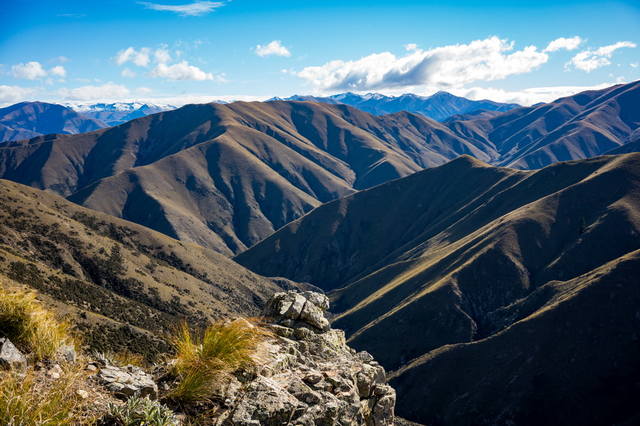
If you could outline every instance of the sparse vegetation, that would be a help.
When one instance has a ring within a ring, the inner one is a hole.
[[[84,379],[83,373],[80,367],[68,365],[63,368],[63,374],[57,380],[45,380],[42,374],[38,375],[33,369],[29,369],[26,373],[10,372],[3,373],[0,377],[0,425],[70,425],[89,424],[93,423],[87,407],[90,402],[81,398],[76,392],[80,387]]]
[[[109,404],[109,412],[105,420],[112,424],[123,426],[171,426],[178,425],[179,421],[173,412],[167,407],[157,401],[153,401],[147,397],[142,398],[137,396],[133,396],[126,401],[124,405]]]
[[[71,343],[72,339],[69,334],[69,326],[66,322],[60,321],[36,299],[35,293],[19,290],[6,290],[0,289],[0,331],[21,349],[33,353],[36,359],[50,358],[62,345]]]
[[[252,324],[246,320],[237,320],[232,322],[217,322],[210,325],[206,328],[200,337],[194,336],[186,323],[183,323],[174,341],[176,352],[176,360],[174,366],[174,371],[179,383],[170,395],[172,399],[188,402],[206,399],[209,395],[213,382],[220,373],[252,364],[258,344],[268,333],[258,326]]]

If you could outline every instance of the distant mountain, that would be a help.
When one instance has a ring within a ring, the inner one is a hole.
[[[99,120],[85,116],[61,105],[39,102],[23,102],[0,109],[0,142],[26,139],[45,134],[74,134],[88,132],[106,127],[105,123]]]
[[[472,116],[449,120],[444,123],[458,136],[477,143],[491,145],[500,156],[493,164],[524,169],[540,168],[555,162],[585,158],[604,154],[638,138],[640,122],[640,80],[632,83],[614,86],[601,90],[586,91],[548,103],[526,108],[519,108],[493,116]]]
[[[240,252],[323,202],[443,163],[464,153],[490,161],[493,157],[492,147],[471,144],[455,135],[444,125],[422,116],[405,112],[377,117],[345,105],[330,105],[305,102],[237,102],[228,105],[212,104],[193,105],[136,119],[121,125],[87,134],[40,138],[0,145],[0,177],[56,192],[80,204],[145,225],[173,237],[203,245],[229,255]]]
[[[333,325],[346,331],[351,346],[368,351],[388,369],[394,370],[392,384],[398,391],[398,415],[426,424],[586,424],[635,424],[639,413],[633,396],[640,380],[640,346],[638,342],[640,291],[637,281],[640,264],[640,153],[553,164],[536,172],[493,167],[468,156],[327,203],[286,226],[234,259],[257,273],[310,282],[332,292]]]
[[[485,100],[474,101],[463,97],[459,97],[442,91],[430,96],[420,96],[413,94],[406,94],[396,97],[373,93],[364,95],[360,95],[348,92],[327,97],[301,96],[297,95],[284,99],[275,98],[271,100],[309,101],[333,104],[346,104],[357,108],[375,115],[381,115],[405,111],[421,114],[427,117],[438,121],[442,121],[455,115],[483,111],[506,111],[520,107],[516,104],[508,104]]]
[[[68,106],[85,116],[94,118],[103,121],[109,126],[114,126],[124,123],[133,119],[160,112],[175,109],[175,106],[167,105],[159,105],[135,102],[125,103],[121,102],[119,103],[103,103],[79,105],[70,105]]]
[[[128,350],[152,356],[168,349],[167,336],[179,322],[186,319],[192,324],[200,326],[215,319],[239,315],[255,316],[260,313],[265,301],[276,291],[281,290],[286,280],[275,281],[256,275],[219,254],[195,245],[180,242],[154,231],[72,203],[56,195],[0,179],[0,284],[14,286],[23,285],[33,289],[65,315],[73,318],[73,322],[83,334],[83,344],[104,352]]]

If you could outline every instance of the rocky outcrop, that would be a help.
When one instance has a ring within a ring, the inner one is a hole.
[[[141,368],[130,365],[123,367],[119,367],[111,365],[104,365],[100,370],[97,376],[99,382],[104,385],[106,389],[113,393],[116,397],[127,398],[136,395],[143,397],[148,396],[154,399],[158,397],[158,388],[151,375],[143,371]]]
[[[229,378],[220,391],[226,406],[219,415],[216,424],[249,426],[290,424],[295,425],[360,425],[381,426],[394,424],[395,391],[385,383],[385,370],[366,352],[357,353],[347,345],[343,331],[331,329],[324,313],[329,307],[328,298],[320,293],[308,292],[299,293],[288,292],[275,294],[266,306],[265,315],[271,324],[267,326],[274,335],[261,344],[258,353],[258,366],[253,375],[236,375]]]
[[[9,339],[5,338],[0,338],[0,368],[9,369],[24,369],[27,365],[27,359],[13,344]]]

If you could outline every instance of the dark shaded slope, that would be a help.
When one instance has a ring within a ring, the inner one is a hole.
[[[563,424],[597,425],[608,424],[635,424],[640,415],[635,396],[640,382],[640,348],[638,332],[640,328],[640,289],[637,277],[640,270],[640,252],[636,251],[612,261],[593,271],[568,281],[553,281],[506,309],[518,322],[499,333],[475,342],[445,346],[417,359],[395,374],[391,383],[403,397],[398,399],[397,411],[410,418],[419,419],[426,424],[437,425],[516,424],[520,425]]]
[[[546,295],[545,285],[556,280],[571,280],[640,249],[640,153],[557,164],[533,173],[494,168],[467,157],[353,195],[318,208],[237,257],[238,262],[258,272],[308,281],[327,289],[333,289],[334,325],[345,330],[353,346],[369,351],[389,369],[401,368],[413,359],[450,344],[479,341],[494,335],[538,308],[537,302]],[[530,297],[519,315],[511,309],[513,304]],[[409,419],[432,422],[434,417],[410,417],[407,404],[407,412],[398,412]],[[421,376],[409,379],[419,384]],[[400,386],[399,401],[405,396]]]

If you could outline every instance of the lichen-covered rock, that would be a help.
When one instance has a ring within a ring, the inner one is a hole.
[[[285,292],[274,295],[265,308],[266,318],[275,324],[269,326],[274,336],[262,343],[258,351],[258,366],[254,380],[238,380],[234,386],[224,388],[225,407],[215,424],[248,426],[267,425],[350,425],[389,426],[394,424],[395,391],[386,382],[384,369],[366,352],[357,353],[347,345],[344,332],[330,328],[324,313],[330,305],[326,295],[310,292]]]
[[[157,386],[151,375],[139,368],[134,366],[119,367],[111,365],[106,365],[100,369],[97,377],[100,382],[111,392],[115,395],[122,398],[127,398],[136,394],[142,397],[148,396],[153,399],[157,398],[158,392]]]
[[[13,344],[9,339],[5,338],[0,338],[0,368],[9,369],[22,369],[26,368],[27,362],[26,358]]]

